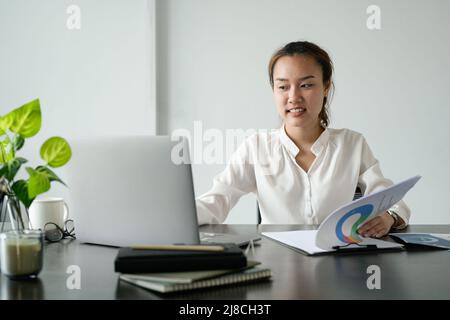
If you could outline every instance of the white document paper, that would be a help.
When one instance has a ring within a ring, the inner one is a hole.
[[[261,234],[281,243],[288,246],[302,251],[310,255],[314,255],[324,253],[337,251],[334,249],[327,249],[329,250],[322,249],[316,246],[316,242],[317,230],[295,230],[297,231],[274,232],[264,232]],[[363,238],[363,241],[358,245],[363,246],[372,245],[376,245],[378,249],[400,248],[404,245],[393,242],[385,241],[377,239],[369,238]]]
[[[263,235],[292,247],[302,250],[309,254],[315,254],[335,251],[332,247],[339,246],[353,245],[357,244],[361,246],[372,245],[376,245],[380,249],[401,247],[404,245],[375,239],[362,237],[357,231],[362,224],[372,219],[376,216],[383,213],[401,200],[404,196],[417,182],[422,177],[416,176],[392,186],[365,196],[341,207],[330,214],[322,223],[317,230],[304,230],[281,232],[264,232]]]
[[[357,231],[361,225],[386,211],[401,200],[404,196],[418,181],[422,177],[416,176],[391,186],[363,197],[339,208],[332,213],[323,221],[319,227],[316,239],[316,245],[325,250],[330,249],[334,246],[342,246],[351,243],[361,243],[363,239]]]
[[[297,230],[295,231],[273,232],[263,232],[262,235],[270,238],[295,249],[298,249],[310,255],[328,252],[335,251],[333,250],[325,250],[320,248],[315,245],[317,230]]]

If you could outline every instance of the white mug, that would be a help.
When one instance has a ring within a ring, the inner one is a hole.
[[[32,230],[33,229],[39,229],[44,230],[45,225],[50,222],[57,224],[60,228],[64,229],[64,222],[68,219],[69,215],[69,210],[67,205],[63,198],[47,197],[43,198],[35,199],[32,203],[29,209],[29,217]]]

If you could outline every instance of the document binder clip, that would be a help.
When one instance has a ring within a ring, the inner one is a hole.
[[[334,246],[331,248],[337,251],[335,252],[341,252],[346,253],[344,252],[365,251],[369,251],[376,250],[378,249],[377,245],[373,244],[365,245],[361,245],[357,243],[348,243],[347,245],[339,246]]]

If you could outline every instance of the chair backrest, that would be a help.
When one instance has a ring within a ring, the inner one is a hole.
[[[360,187],[358,185],[357,188],[356,188],[353,200],[356,200],[362,197],[363,195]]]
[[[358,186],[357,185],[353,199],[354,200],[356,200],[362,197],[363,195],[360,187]],[[261,215],[259,207],[259,205],[258,200],[256,204],[257,206],[257,224],[261,224]]]

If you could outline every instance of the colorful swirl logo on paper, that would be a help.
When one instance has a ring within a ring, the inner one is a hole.
[[[358,243],[362,241],[357,232],[357,228],[365,221],[368,219],[373,210],[373,205],[368,204],[354,209],[345,214],[343,217],[341,217],[336,226],[336,235],[341,242],[350,243]],[[345,235],[343,231],[343,226],[346,221],[353,215],[360,215],[359,219],[355,222],[351,228],[350,235]]]

